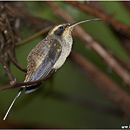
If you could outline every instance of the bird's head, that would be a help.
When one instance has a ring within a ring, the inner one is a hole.
[[[86,22],[91,21],[98,20],[102,20],[99,18],[95,18],[97,19],[91,19],[79,21],[72,24],[67,23],[65,24],[61,24],[56,26],[52,29],[50,30],[49,35],[55,35],[61,37],[65,37],[66,35],[70,35],[71,33],[71,32],[76,25]]]

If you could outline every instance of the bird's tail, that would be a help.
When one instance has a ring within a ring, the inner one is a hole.
[[[24,87],[25,86],[21,87],[18,93],[11,104],[6,113],[3,119],[4,120],[5,120],[7,116],[13,105],[16,100],[20,95],[24,88]]]
[[[42,83],[43,82],[39,83],[35,85],[30,85],[26,87],[25,94],[28,94],[34,92],[37,88],[38,90],[38,88]]]

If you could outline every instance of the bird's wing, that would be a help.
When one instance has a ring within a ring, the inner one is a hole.
[[[49,74],[53,69],[54,64],[55,64],[58,59],[60,55],[62,50],[62,46],[60,42],[55,39],[54,39],[50,41],[49,46],[49,50],[46,55],[43,59],[41,63],[38,67],[36,71],[32,73],[34,74],[32,75],[30,81],[34,81],[44,78],[49,75]],[[27,86],[26,90],[30,88],[28,87],[32,87],[34,85],[29,85],[31,86]],[[34,84],[35,90],[36,88]]]
[[[28,62],[28,67],[27,65],[28,70],[27,68],[27,74],[24,82],[27,82],[31,80],[32,78],[32,77],[36,71],[38,67],[42,62],[44,58],[45,58],[48,53],[50,49],[48,45],[46,40],[43,40],[39,42],[33,50],[32,48],[32,50],[29,54],[27,58]]]

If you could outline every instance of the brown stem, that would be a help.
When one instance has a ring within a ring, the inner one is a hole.
[[[4,61],[2,57],[0,55],[0,60],[3,65],[4,68],[11,81],[14,81],[14,78],[8,66]]]
[[[12,29],[11,24],[8,18],[8,16],[5,12],[6,20],[6,21],[8,28],[11,38],[12,43],[10,44],[11,46],[10,45],[11,48],[9,52],[11,51],[10,55],[12,55],[13,59],[14,57],[16,61],[15,52],[15,43],[14,34]]]
[[[27,72],[27,69],[23,67],[19,64],[12,58],[11,57],[9,54],[10,61],[19,69],[24,72]]]
[[[5,86],[0,88],[0,91],[8,89],[13,88],[24,86],[35,84],[41,83],[42,82],[46,80],[53,74],[55,70],[52,70],[48,76],[36,81],[26,82],[15,82],[14,84]]]

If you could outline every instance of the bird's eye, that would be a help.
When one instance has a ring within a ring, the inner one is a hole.
[[[63,30],[65,27],[64,26],[60,26],[59,29]]]

